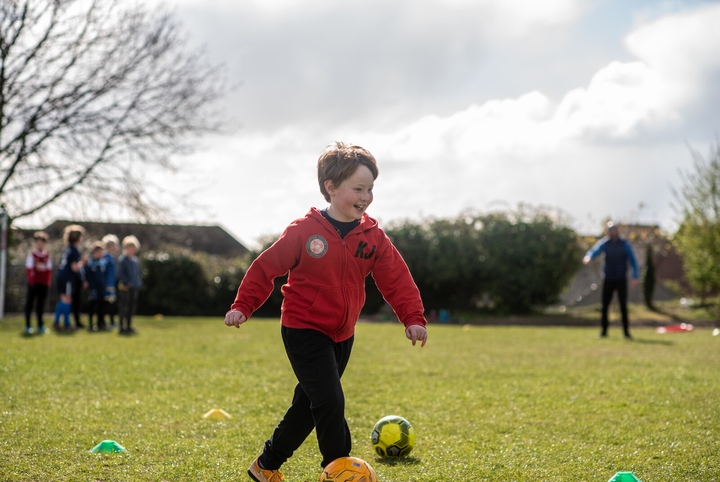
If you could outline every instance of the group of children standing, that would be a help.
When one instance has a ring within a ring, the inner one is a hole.
[[[89,315],[88,330],[94,332],[115,329],[114,316],[117,307],[119,322],[119,333],[124,335],[137,333],[131,325],[137,299],[137,293],[142,283],[138,258],[135,254],[141,245],[135,236],[126,236],[121,243],[123,252],[116,263],[115,256],[119,243],[117,236],[109,234],[92,244],[90,258],[80,255],[85,231],[79,224],[65,227],[63,238],[65,246],[56,274],[56,282],[59,298],[55,311],[53,327],[56,331],[71,331],[70,312],[75,311],[76,328],[84,328],[79,319],[81,288],[88,289]],[[35,248],[27,257],[26,266],[28,285],[25,311],[26,323],[25,334],[32,334],[31,315],[34,306],[37,318],[37,333],[47,333],[42,317],[52,277],[52,260],[45,248],[49,238],[45,232],[36,232],[34,236]],[[109,325],[105,321],[105,314],[109,315]],[[60,326],[61,316],[64,322]]]

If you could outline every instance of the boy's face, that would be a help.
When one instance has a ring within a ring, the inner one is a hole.
[[[107,243],[106,248],[108,253],[113,254],[117,251],[117,245],[114,243]]]
[[[39,251],[44,251],[45,245],[46,245],[45,240],[41,239],[35,239],[35,248]]]
[[[93,249],[92,255],[95,260],[98,260],[102,258],[103,254],[103,250],[101,249],[95,249],[94,251]]]
[[[125,250],[126,254],[131,257],[135,255],[137,250],[136,246],[131,244],[127,244],[129,245],[126,245]]]
[[[333,186],[331,181],[325,181],[325,187],[331,199],[328,214],[334,219],[341,222],[349,222],[354,220],[361,219],[363,214],[366,210],[373,200],[373,190],[374,181],[372,173],[365,165],[360,165],[351,176],[340,183],[339,186]]]

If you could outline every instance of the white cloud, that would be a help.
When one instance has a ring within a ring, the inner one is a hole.
[[[580,0],[544,0],[540,2],[529,0],[505,0],[501,2],[494,0],[383,0],[364,2],[368,8],[374,10],[380,19],[383,15],[382,7],[391,12],[399,7],[410,15],[417,16],[417,12],[455,9],[470,13],[482,12],[484,15],[478,17],[478,22],[501,36],[522,34],[533,28],[562,24],[571,22],[581,13],[584,1]],[[254,11],[277,16],[295,15],[299,12],[304,12],[334,8],[344,9],[353,2],[340,2],[334,0],[171,0],[169,4],[183,6],[199,6],[215,8],[228,11],[239,9]],[[165,0],[149,0],[156,3],[168,2]]]
[[[526,0],[432,0],[432,2],[447,7],[453,7],[467,9],[475,11],[481,10],[483,15],[479,17],[484,29],[496,37],[522,37],[534,29],[569,23],[576,19],[582,11],[583,2],[579,0],[545,0],[541,2]]]
[[[599,71],[592,79],[588,87],[576,89],[566,94],[556,111],[555,118],[558,134],[564,137],[578,137],[615,139],[633,137],[642,124],[662,124],[677,117],[676,109],[678,106],[676,100],[677,93],[672,85],[662,78],[659,72],[653,70],[643,61],[621,63],[613,62]]]
[[[540,158],[565,143],[582,142],[592,143],[635,138],[643,131],[663,128],[680,120],[682,108],[693,98],[716,87],[706,82],[707,74],[720,71],[720,29],[715,28],[720,22],[720,6],[686,14],[669,16],[634,31],[626,38],[629,48],[639,59],[631,62],[613,62],[598,71],[587,86],[570,91],[556,104],[540,92],[531,92],[514,99],[492,100],[479,105],[472,105],[447,117],[426,116],[395,132],[366,136],[383,148],[386,154],[397,160],[435,162],[444,158],[454,158],[473,162],[479,156],[532,156]]]
[[[213,61],[227,63],[230,78],[242,85],[227,100],[245,128],[265,132],[309,121],[322,124],[383,122],[385,126],[394,126],[425,114],[459,109],[482,96],[514,95],[523,91],[506,86],[504,78],[515,62],[495,57],[491,52],[519,49],[526,45],[544,52],[553,52],[557,31],[570,25],[581,13],[586,0],[550,0],[539,2],[516,0],[369,0],[362,2],[323,0],[171,0],[171,4],[179,5],[178,13],[197,43],[205,45]],[[519,77],[549,75],[531,67]],[[501,91],[491,94],[484,92],[489,88]],[[527,68],[527,62],[519,59],[518,63]]]
[[[625,42],[628,49],[651,69],[658,73],[668,83],[675,83],[688,97],[701,94],[697,79],[702,79],[709,74],[720,70],[720,6],[711,6],[696,11],[666,16],[654,22],[641,26],[627,36]]]
[[[467,159],[477,155],[512,153],[522,153],[531,146],[535,148],[544,146],[542,150],[550,149],[557,140],[548,135],[553,109],[551,103],[547,97],[538,92],[532,92],[515,99],[491,100],[480,106],[473,105],[448,117],[426,116],[396,132],[383,134],[371,134],[364,136],[368,142],[381,147],[386,155],[396,160],[411,162],[437,162],[447,158]]]

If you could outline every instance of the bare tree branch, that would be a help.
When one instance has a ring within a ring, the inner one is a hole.
[[[226,84],[220,67],[206,64],[201,53],[187,48],[187,41],[173,16],[161,10],[150,12],[139,4],[129,6],[119,0],[26,0],[0,3],[0,176],[0,200],[15,218],[31,215],[65,197],[89,199],[93,202],[120,205],[144,217],[159,207],[148,196],[145,187],[149,181],[141,173],[151,165],[172,171],[171,155],[190,151],[199,135],[220,131],[221,125],[212,109],[215,101],[224,94]]]

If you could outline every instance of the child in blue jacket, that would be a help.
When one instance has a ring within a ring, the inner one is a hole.
[[[63,317],[65,330],[71,330],[70,319],[70,313],[74,286],[77,281],[77,274],[82,266],[82,260],[79,248],[82,243],[85,229],[78,225],[70,225],[65,228],[63,238],[66,244],[66,247],[63,253],[57,270],[56,281],[59,297],[60,298],[56,306],[53,328],[56,330],[60,330],[59,320],[61,315]]]
[[[131,327],[132,317],[137,301],[137,295],[142,284],[139,261],[135,255],[140,246],[138,239],[134,236],[130,235],[125,237],[122,242],[123,253],[119,258],[117,267],[118,295],[120,329],[119,334],[125,335],[137,333],[135,329]]]
[[[117,311],[116,276],[116,263],[115,254],[120,243],[118,237],[113,234],[108,234],[102,238],[106,251],[103,257],[106,264],[106,281],[103,305],[103,313],[109,317],[109,327],[115,329],[115,321],[114,317]]]
[[[88,331],[95,332],[106,329],[103,312],[103,303],[106,281],[106,262],[104,258],[104,245],[101,240],[93,244],[92,249],[91,258],[87,261],[83,267],[84,275],[88,290],[88,300],[89,304],[88,313]],[[92,323],[94,314],[96,318],[96,323]]]

